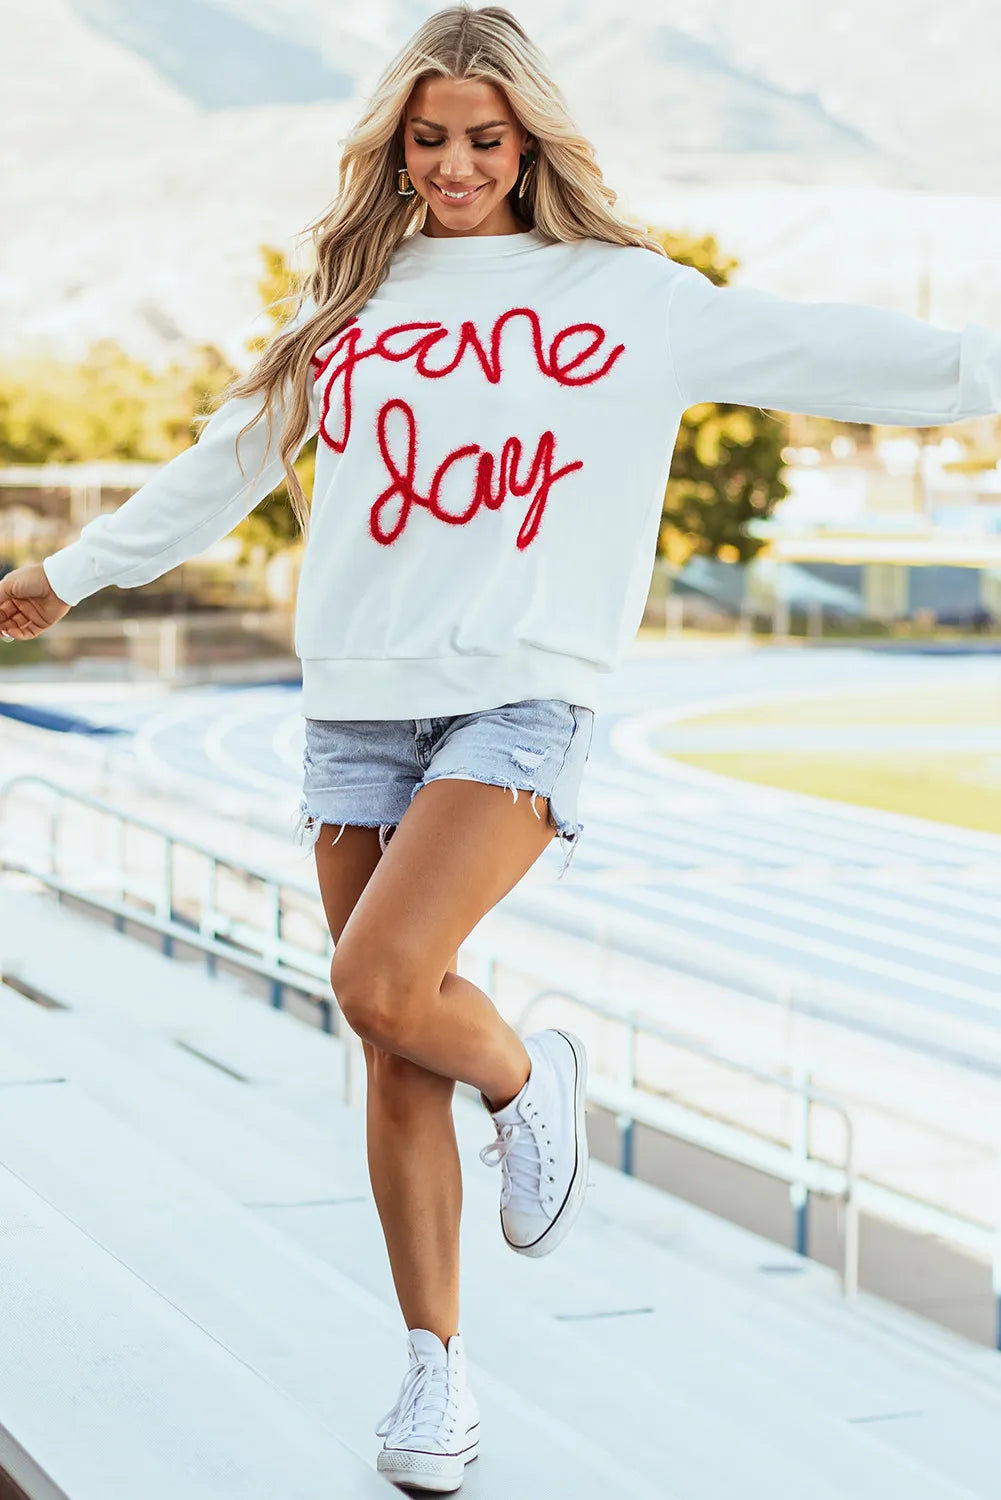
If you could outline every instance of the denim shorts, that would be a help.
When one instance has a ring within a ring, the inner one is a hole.
[[[387,839],[420,788],[435,780],[452,777],[506,787],[516,803],[519,790],[532,793],[532,809],[540,817],[535,796],[548,798],[548,820],[567,852],[559,878],[565,873],[584,827],[577,815],[578,790],[591,745],[594,714],[590,708],[554,699],[527,699],[484,710],[437,718],[373,720],[305,720],[304,787],[293,839],[314,846],[323,823],[379,828],[380,849],[385,852]]]

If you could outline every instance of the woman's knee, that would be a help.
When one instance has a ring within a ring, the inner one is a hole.
[[[425,971],[414,956],[384,947],[376,960],[348,943],[336,945],[330,968],[330,982],[339,1007],[347,1023],[364,1041],[390,1053],[420,1021],[420,1014],[433,993],[434,977]],[[446,973],[458,973],[458,950],[450,960]]]
[[[350,952],[339,956],[336,948],[330,969],[331,984],[339,1008],[349,1026],[363,1040],[379,1050],[392,1053],[397,1045],[403,1041],[420,1001],[418,982],[408,967],[383,959],[378,962],[356,959]]]
[[[336,949],[330,968],[330,980],[339,1011],[350,1028],[365,1042],[381,1048],[387,1040],[388,1014],[388,997],[385,987],[373,971],[363,977],[345,961],[338,958]]]

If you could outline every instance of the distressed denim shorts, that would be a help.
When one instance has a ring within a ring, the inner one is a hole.
[[[594,714],[590,708],[554,699],[528,699],[466,714],[434,718],[375,720],[305,720],[304,785],[294,839],[313,848],[323,823],[379,828],[380,849],[385,852],[387,839],[420,788],[435,780],[451,777],[501,786],[511,791],[515,803],[519,790],[532,793],[532,809],[540,817],[535,796],[548,798],[548,819],[567,852],[559,878],[565,873],[584,827],[577,815],[578,790],[591,745]]]

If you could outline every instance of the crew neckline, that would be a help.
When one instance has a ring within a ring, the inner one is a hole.
[[[540,248],[549,243],[533,228],[506,234],[484,235],[473,234],[449,236],[429,236],[419,230],[404,239],[401,244],[428,258],[453,258],[464,256],[477,259],[523,253]]]

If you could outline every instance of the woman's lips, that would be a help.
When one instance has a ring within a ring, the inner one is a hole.
[[[482,188],[488,184],[482,184],[461,198],[456,198],[448,196],[441,188],[438,183],[431,184],[437,189],[443,202],[450,203],[460,207],[462,203],[471,201],[471,198]]]

